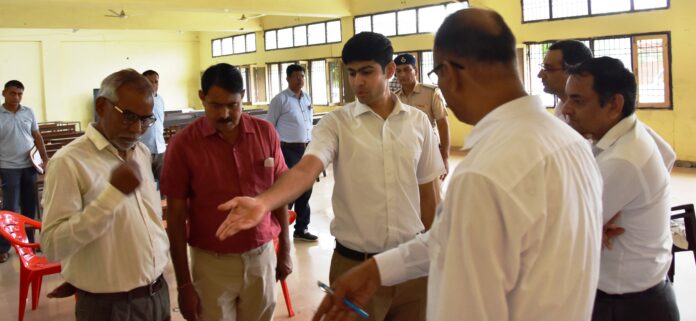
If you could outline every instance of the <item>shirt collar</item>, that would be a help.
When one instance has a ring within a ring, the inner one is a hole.
[[[392,93],[390,97],[394,103],[394,108],[391,113],[390,116],[394,115],[401,112],[408,112],[411,107],[407,105],[401,103],[400,99],[396,95]],[[355,108],[353,112],[353,117],[357,117],[363,114],[370,112],[374,112],[371,107],[362,103],[356,99],[355,102]]]
[[[288,88],[283,91],[286,95],[293,97],[297,97],[293,91]],[[304,91],[301,90],[300,93],[300,98],[304,96],[305,95]]]
[[[253,134],[253,131],[248,123],[250,121],[249,117],[254,117],[242,112],[239,123],[240,128],[242,133],[249,134]],[[201,129],[203,136],[206,137],[211,136],[217,134],[217,130],[210,124],[207,118],[202,120]],[[208,116],[203,116],[206,117]]]
[[[545,112],[541,98],[538,96],[524,96],[508,102],[495,108],[486,115],[476,124],[471,132],[466,139],[463,149],[470,149],[488,134],[489,129],[494,129],[497,122],[507,119],[520,117],[531,112]]]
[[[0,104],[0,109],[1,107],[0,111],[8,113],[12,113],[4,107],[4,104]],[[17,112],[21,111],[25,107],[20,104],[18,110],[17,108]]]
[[[637,117],[635,113],[629,116],[624,118],[616,124],[608,131],[605,134],[599,141],[597,141],[593,147],[593,150],[596,151],[596,154],[611,147],[618,139],[635,127],[637,121]]]
[[[110,141],[98,130],[95,128],[93,123],[90,123],[86,129],[85,134],[87,137],[95,146],[100,151],[107,148],[112,145]],[[116,147],[111,147],[114,148]]]

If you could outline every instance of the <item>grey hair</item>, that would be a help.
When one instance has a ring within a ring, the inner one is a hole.
[[[119,99],[117,94],[117,90],[124,85],[128,84],[134,88],[137,92],[145,93],[149,96],[154,96],[154,91],[151,84],[148,79],[133,69],[124,69],[107,76],[102,82],[97,97],[103,97],[115,104]]]

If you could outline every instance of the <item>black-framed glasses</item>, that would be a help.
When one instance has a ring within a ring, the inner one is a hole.
[[[453,66],[456,68],[460,69],[464,69],[464,66],[460,64],[453,61],[447,60],[443,60],[441,63],[434,67],[431,71],[427,73],[427,77],[430,79],[433,84],[437,85],[438,77],[439,79],[438,72],[444,65],[444,62],[447,61]]]
[[[562,71],[566,69],[564,67],[560,67],[556,68],[557,67],[551,67],[546,65],[542,63],[542,64],[539,65],[540,69],[540,71],[549,72]]]
[[[121,114],[122,118],[122,124],[128,126],[132,126],[136,121],[140,122],[142,128],[148,128],[152,126],[156,121],[155,115],[141,116],[130,111],[126,109],[122,109],[115,104],[113,102],[109,101],[117,111]]]

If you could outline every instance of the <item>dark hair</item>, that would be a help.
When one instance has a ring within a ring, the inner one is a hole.
[[[347,41],[342,50],[342,60],[345,65],[357,61],[374,61],[380,64],[384,70],[389,63],[392,62],[393,48],[390,40],[381,34],[372,32],[362,32],[355,35]]]
[[[593,58],[567,69],[568,75],[576,75],[585,76],[589,75],[593,77],[593,90],[598,94],[600,105],[604,105],[613,95],[618,94],[622,95],[624,99],[624,103],[622,111],[623,117],[627,117],[634,113],[635,107],[637,84],[634,76],[624,65],[620,60],[609,57],[600,57],[598,58]]]
[[[549,48],[549,50],[561,50],[563,58],[563,62],[566,67],[575,65],[583,62],[593,58],[593,55],[591,51],[586,45],[579,41],[575,40],[564,40],[553,43]]]
[[[493,62],[510,63],[514,64],[516,61],[516,52],[515,54],[516,41],[512,32],[504,20],[497,12],[486,10],[495,25],[495,30],[487,30],[492,28],[478,19],[471,19],[470,15],[466,14],[469,9],[462,9],[446,17],[435,35],[434,47],[450,54],[480,62]]]
[[[304,73],[306,73],[306,71],[304,67],[298,64],[290,64],[286,69],[286,76],[289,77],[295,72],[299,72],[300,71]]]
[[[158,78],[159,76],[159,75],[156,71],[152,70],[148,70],[142,73],[142,75],[146,77],[153,75],[157,76]]]
[[[235,67],[226,63],[221,63],[209,67],[203,74],[201,78],[201,86],[203,94],[207,94],[210,88],[217,86],[231,93],[241,93],[243,90],[243,80],[240,71]]]
[[[5,84],[4,89],[6,89],[10,87],[15,87],[24,90],[24,86],[20,81],[16,80],[10,80]]]

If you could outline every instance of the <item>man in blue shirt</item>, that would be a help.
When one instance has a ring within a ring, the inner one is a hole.
[[[300,161],[311,138],[311,133],[313,125],[313,110],[311,104],[311,99],[308,94],[302,91],[305,79],[305,69],[297,64],[291,64],[286,70],[288,88],[273,98],[269,105],[267,120],[273,124],[278,133],[281,140],[281,147],[287,166],[291,168]],[[310,210],[309,201],[312,191],[311,187],[292,203],[288,204],[289,209],[294,207],[297,217],[293,235],[295,239],[307,241],[317,241],[318,237],[308,232],[308,227],[310,220]]]
[[[156,181],[159,182],[160,175],[163,163],[164,154],[166,149],[166,146],[164,138],[164,102],[162,98],[158,93],[159,75],[155,70],[146,70],[143,74],[149,81],[152,85],[155,95],[153,98],[154,102],[153,113],[156,119],[155,123],[142,135],[141,140],[148,148],[151,152],[152,168],[153,174]]]
[[[2,209],[9,211],[20,213],[30,218],[34,218],[37,210],[37,197],[34,186],[38,175],[29,156],[32,147],[36,145],[45,166],[48,160],[42,136],[39,132],[38,124],[32,110],[25,106],[20,105],[24,89],[23,84],[16,80],[11,80],[5,84],[2,94],[5,102],[0,107],[0,181],[2,181]],[[0,236],[0,263],[6,262],[9,257],[9,242]],[[34,241],[33,233],[28,231],[29,243]]]

